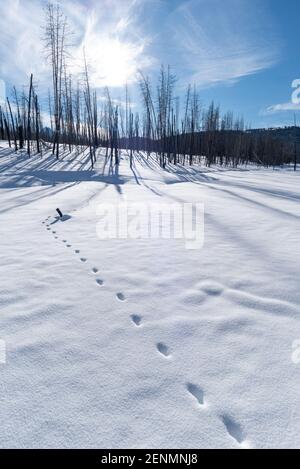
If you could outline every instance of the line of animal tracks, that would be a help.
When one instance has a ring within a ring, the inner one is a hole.
[[[223,423],[226,430],[230,436],[242,448],[250,448],[250,446],[246,439],[245,434],[240,424],[228,415],[219,415],[219,417]],[[205,411],[210,407],[209,403],[206,399],[204,390],[196,384],[189,382],[185,384],[186,390],[195,406],[199,411]],[[59,234],[56,228],[52,228],[50,221],[52,217],[48,216],[42,223],[48,232],[53,236],[54,240],[59,242],[67,248],[71,249],[73,244]],[[157,342],[156,347],[157,353],[164,359],[169,360],[172,356],[172,352],[168,346],[168,345],[162,342]],[[94,276],[95,286],[103,288],[105,285],[105,280],[99,276],[99,270],[96,266],[90,267],[90,271]],[[130,318],[131,323],[137,330],[143,326],[143,316],[136,314],[132,314]],[[81,250],[77,249],[74,249],[74,253],[82,264],[89,264],[88,259],[82,255]],[[122,292],[116,292],[115,295],[116,301],[121,302],[126,302],[127,300],[126,295]]]

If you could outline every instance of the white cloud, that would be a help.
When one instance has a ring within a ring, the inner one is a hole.
[[[147,67],[153,62],[146,49],[150,39],[144,37],[138,23],[140,10],[145,0],[63,0],[62,5],[63,12],[67,15],[71,29],[74,33],[72,37],[73,45],[71,55],[73,59],[72,72],[79,76],[82,71],[83,46],[85,47],[87,57],[90,63],[91,83],[94,87],[105,86],[118,87],[135,80],[136,72],[139,67]],[[40,0],[9,0],[8,4],[0,1],[0,32],[1,36],[0,47],[0,77],[11,85],[15,83],[18,87],[28,84],[30,73],[34,74],[36,84],[45,92],[50,84],[51,76],[50,69],[45,60],[42,40],[43,34],[44,14],[43,7],[46,1]]]
[[[77,38],[77,42],[73,52],[73,56],[76,64],[73,70],[78,73],[82,63],[83,48],[87,56],[92,85],[96,87],[106,86],[115,87],[121,87],[136,80],[137,68],[148,68],[153,62],[153,58],[146,52],[149,41],[140,27],[140,17],[145,0],[100,0],[89,0],[84,3],[77,0],[77,28],[81,33]],[[74,16],[74,0],[68,3],[67,10],[71,20]]]
[[[273,114],[281,112],[294,111],[300,111],[300,104],[293,103],[291,102],[286,102],[288,103],[284,103],[272,105],[268,107],[264,112],[263,110],[263,114]]]
[[[0,66],[0,77],[10,84],[14,83],[18,85],[26,84],[31,72],[43,79],[45,68],[42,62],[42,45],[40,40],[42,32],[41,27],[41,23],[43,16],[43,11],[40,2],[33,0],[29,2],[22,0],[9,0],[9,2],[1,2],[0,7],[0,29],[1,33],[0,50],[0,55],[1,59]]]
[[[169,18],[169,28],[173,30],[177,48],[181,51],[182,62],[190,70],[191,80],[204,87],[220,83],[233,83],[241,78],[271,67],[277,61],[278,51],[277,43],[272,30],[270,17],[265,18],[266,14],[257,0],[248,1],[244,0],[225,0],[221,2],[217,0],[191,0],[180,5]]]
[[[137,69],[140,67],[145,68],[152,64],[152,58],[146,54],[147,39],[137,35],[137,28],[135,24],[135,17],[132,8],[137,7],[136,2],[128,2],[125,1],[119,9],[113,9],[113,4],[107,5],[106,14],[96,8],[90,9],[86,18],[85,24],[83,28],[84,34],[75,52],[75,57],[78,65],[81,61],[84,48],[88,62],[92,85],[96,87],[106,86],[115,87],[121,87],[136,80]],[[127,3],[127,8],[123,7]]]
[[[116,87],[116,91],[127,82],[132,84],[136,79],[137,68],[152,71],[158,68],[157,64],[164,62],[175,66],[183,82],[194,82],[199,86],[204,87],[221,83],[225,84],[234,82],[245,76],[253,74],[272,66],[276,61],[278,53],[277,42],[273,32],[271,19],[263,9],[261,0],[182,0],[178,8],[175,3],[163,0],[65,0],[61,2],[73,30],[72,71],[78,78],[82,72],[83,46],[88,60],[92,86],[98,88],[104,86]],[[36,83],[46,100],[46,93],[51,81],[51,71],[44,59],[42,42],[44,17],[43,6],[46,0],[8,0],[8,3],[0,0],[0,78],[4,79],[9,87],[13,84],[19,86],[28,85],[30,73],[33,72]]]
[[[3,105],[5,101],[6,93],[6,88],[4,80],[0,79],[0,105]]]

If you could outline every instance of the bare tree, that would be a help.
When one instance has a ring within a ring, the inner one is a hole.
[[[68,29],[67,19],[62,13],[59,5],[48,3],[45,9],[46,15],[45,40],[46,51],[47,57],[50,62],[52,69],[53,97],[54,103],[54,125],[53,154],[56,154],[56,158],[59,159],[59,149],[61,129],[62,111],[62,94],[64,73],[67,56],[68,43],[67,42],[69,34]]]
[[[31,151],[31,140],[32,136],[31,129],[31,107],[33,91],[33,76],[31,73],[29,90],[28,101],[27,120],[27,152],[30,157]]]

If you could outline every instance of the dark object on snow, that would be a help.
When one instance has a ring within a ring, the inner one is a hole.
[[[63,215],[60,209],[58,207],[56,210],[61,218],[63,217]]]

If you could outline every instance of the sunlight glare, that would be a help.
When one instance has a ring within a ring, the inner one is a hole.
[[[91,80],[94,86],[98,87],[102,86],[117,87],[121,87],[127,83],[132,83],[135,79],[140,55],[144,48],[121,40],[117,37],[105,37],[96,34],[92,34],[85,38],[85,49],[90,69],[91,76]]]

